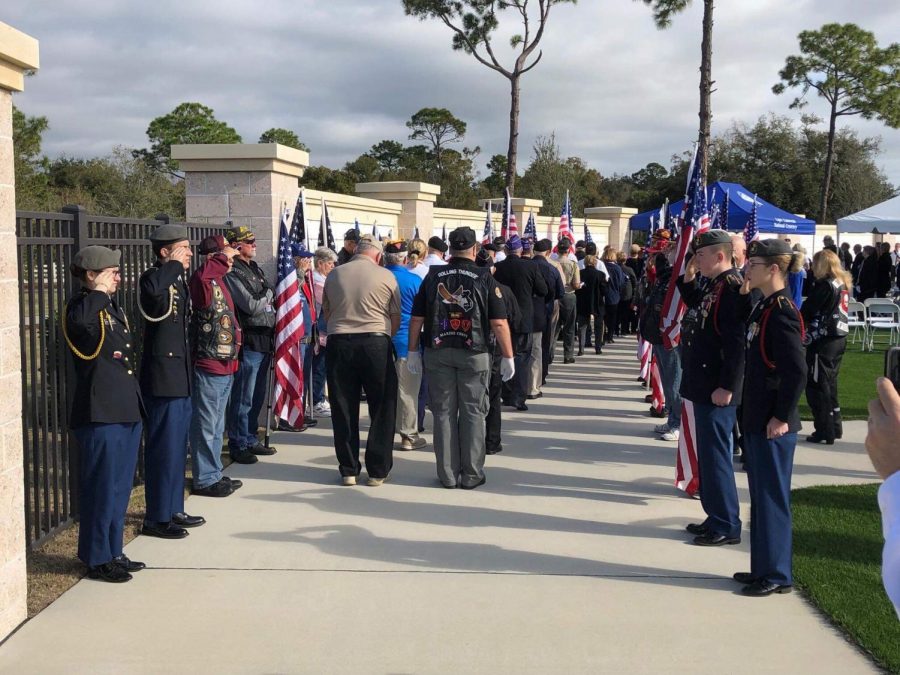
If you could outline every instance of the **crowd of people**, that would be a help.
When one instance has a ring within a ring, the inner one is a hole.
[[[589,242],[511,237],[482,243],[471,228],[459,227],[444,239],[384,241],[349,229],[340,250],[293,248],[307,337],[302,341],[311,415],[293,423],[280,419],[279,429],[301,432],[329,414],[341,483],[356,486],[361,474],[360,403],[366,402],[370,419],[364,458],[368,486],[378,487],[390,478],[394,452],[425,448],[425,407],[431,411],[437,479],[444,488],[474,489],[486,483],[485,457],[502,451],[502,408],[523,412],[541,393],[560,341],[563,365],[634,332],[652,346],[665,395],[664,420],[655,430],[663,440],[678,440],[684,409],[692,416],[704,521],[686,526],[697,546],[719,546],[740,543],[742,530],[733,464],[735,448],[742,448],[751,492],[751,571],[734,574],[746,595],[759,596],[791,590],[790,477],[800,423],[797,408],[804,386],[816,420],[809,441],[831,443],[842,434],[836,379],[847,336],[847,296],[859,288],[845,268],[855,264],[827,246],[807,264],[804,254],[777,238],[750,243],[716,229],[696,236],[684,274],[672,281],[676,244],[665,230],[626,253]],[[277,451],[259,438],[260,416],[269,393],[276,317],[274,286],[255,261],[255,235],[244,226],[205,238],[197,250],[204,259],[188,280],[192,252],[184,227],[164,224],[149,237],[158,261],[139,278],[139,308],[144,319],[140,374],[127,319],[115,300],[120,252],[93,245],[77,253],[71,268],[83,287],[66,306],[63,328],[76,365],[77,389],[71,425],[81,448],[81,527],[78,552],[93,578],[120,583],[145,566],[122,555],[123,522],[142,433],[145,437],[147,509],[143,534],[180,539],[205,520],[184,512],[183,480],[188,450],[192,461],[192,494],[226,498],[242,485],[221,473],[223,436],[232,461],[249,465]],[[674,287],[686,306],[677,341],[663,333],[662,307]],[[807,278],[805,300],[798,309],[791,276],[801,270]]]

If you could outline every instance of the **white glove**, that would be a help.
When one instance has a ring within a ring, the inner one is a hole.
[[[417,351],[409,351],[407,358],[407,367],[410,373],[417,375],[421,374],[422,370],[422,355]]]
[[[516,370],[514,360],[512,357],[503,357],[500,366],[501,377],[503,382],[507,382],[514,377]]]

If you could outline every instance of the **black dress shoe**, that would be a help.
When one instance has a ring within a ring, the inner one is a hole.
[[[575,358],[573,357],[569,357],[571,358],[565,358],[564,360],[564,364],[574,364],[575,362]]]
[[[594,350],[596,355],[600,355],[603,353],[602,350],[603,349],[598,348]]]
[[[753,584],[757,580],[751,573],[743,572],[737,572],[732,577],[735,581],[742,584],[749,585]]]
[[[533,400],[538,399],[543,397],[543,392],[539,392],[538,394],[532,395],[527,395],[527,400]]]
[[[146,568],[146,564],[138,561],[133,561],[123,554],[114,558],[112,562],[129,573],[142,570]]]
[[[806,442],[818,444],[824,443],[827,445],[834,445],[834,439],[829,440],[814,433],[806,438]]]
[[[584,354],[584,349],[579,349],[577,353],[577,356],[583,356]]]
[[[476,483],[471,485],[467,485],[461,482],[459,487],[465,490],[470,490],[475,489],[480,486],[486,484],[486,478],[487,477],[483,476],[480,481]]]
[[[255,455],[260,455],[264,456],[273,455],[277,452],[276,448],[269,446],[264,446],[262,442],[258,442],[253,446],[249,448],[248,447],[248,451]]]
[[[501,445],[494,449],[487,449],[486,452],[487,455],[494,455],[502,452],[504,450],[503,449],[502,445]]]
[[[706,533],[694,538],[693,543],[699,546],[712,546],[733,545],[741,543],[741,537],[729,537],[709,531]]]
[[[172,523],[183,528],[191,528],[200,526],[206,523],[205,519],[200,516],[192,516],[183,512],[173,514],[172,519]]]
[[[521,411],[526,411],[528,410],[528,406],[523,402],[522,402],[515,405],[516,410]]]
[[[248,449],[243,448],[239,450],[230,451],[230,457],[235,463],[244,464],[253,464],[258,462],[258,458]]]
[[[652,407],[650,409],[650,416],[656,418],[668,418],[668,413],[665,409],[658,411]]]
[[[652,403],[653,401],[653,395],[651,394],[647,394],[646,396],[645,394],[644,401],[646,403]]]
[[[743,594],[752,597],[762,597],[770,595],[774,593],[779,594],[786,594],[792,592],[792,586],[775,584],[762,579],[759,579],[741,589]]]
[[[180,539],[188,536],[187,530],[171,522],[161,523],[144,522],[141,529],[141,534],[144,535],[167,539]]]
[[[216,497],[226,497],[233,493],[236,488],[233,481],[222,479],[211,485],[201,488],[193,488],[192,494],[197,496]]]
[[[122,567],[111,561],[107,563],[89,568],[88,577],[92,579],[99,580],[111,583],[121,583],[129,581],[133,578],[131,574]]]
[[[234,491],[242,487],[243,485],[242,481],[238,479],[233,479],[227,476],[223,476],[221,480],[224,481],[230,485],[233,491]]]
[[[709,530],[708,526],[701,524],[697,524],[693,523],[687,525],[685,529],[689,533],[696,536],[707,534]]]

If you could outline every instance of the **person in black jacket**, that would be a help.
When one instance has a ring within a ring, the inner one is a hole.
[[[613,343],[618,324],[618,312],[622,289],[626,282],[625,274],[617,263],[617,253],[615,249],[609,247],[603,257],[609,277],[605,297],[605,309],[604,313],[605,329],[603,344]]]
[[[854,296],[859,283],[859,274],[864,258],[862,251],[862,247],[859,243],[853,246],[854,255],[850,270],[853,281],[854,289]]]
[[[537,296],[533,299],[535,314],[535,326],[541,325],[541,331],[535,331],[534,338],[539,340],[539,346],[533,346],[532,352],[534,359],[531,370],[531,377],[527,395],[527,399],[535,399],[542,396],[541,388],[546,379],[549,370],[551,350],[553,346],[552,319],[558,301],[562,300],[565,292],[561,276],[557,270],[548,260],[553,243],[547,238],[534,243],[534,255],[533,260],[548,287],[548,293],[542,297]],[[539,308],[538,304],[542,304],[542,318],[539,325],[537,320]]]
[[[790,498],[792,466],[798,431],[801,427],[798,404],[806,379],[806,363],[803,346],[803,321],[785,286],[787,270],[792,260],[792,252],[785,242],[775,239],[753,241],[750,245],[747,279],[740,290],[744,299],[741,314],[750,316],[746,326],[746,368],[744,380],[743,429],[745,436],[746,461],[751,503],[751,571],[734,573],[734,579],[745,586],[742,591],[745,595],[758,596],[790,592],[792,585],[792,528]],[[759,289],[765,297],[750,310],[750,289]]]
[[[139,281],[138,308],[144,319],[140,380],[143,399],[147,413],[144,455],[146,508],[141,534],[173,539],[187,537],[187,528],[201,525],[206,521],[201,517],[187,515],[184,510],[184,481],[192,407],[191,394],[192,367],[188,334],[190,303],[185,277],[192,255],[186,227],[168,223],[156,228],[149,238],[157,259],[154,265],[142,274]]]
[[[495,278],[498,282],[509,286],[516,298],[520,311],[520,317],[516,325],[511,325],[513,348],[515,355],[515,375],[504,387],[503,395],[505,404],[521,411],[527,410],[526,399],[526,383],[530,374],[531,345],[533,318],[533,297],[545,297],[549,290],[535,262],[521,259],[522,243],[518,235],[513,235],[506,244],[507,256],[503,261],[496,264]]]
[[[638,283],[638,279],[634,270],[628,264],[628,259],[623,252],[619,251],[617,255],[617,262],[624,275],[624,283],[622,287],[618,312],[618,322],[617,335],[627,335],[631,332],[635,314],[634,303],[634,298]]]
[[[858,301],[863,302],[867,299],[872,298],[877,296],[878,275],[877,271],[878,265],[876,248],[873,246],[865,246],[863,249],[863,259],[859,267],[858,280],[858,284],[859,290],[857,296]]]
[[[813,272],[815,279],[812,289],[802,306],[802,313],[807,335],[806,361],[808,370],[806,389],[807,400],[813,413],[815,432],[805,440],[814,443],[824,443],[831,445],[842,436],[842,423],[838,396],[837,379],[849,332],[848,315],[849,289],[852,281],[836,256],[827,249],[817,252],[813,259]]]
[[[687,531],[695,535],[694,543],[703,546],[715,546],[740,543],[741,523],[733,466],[733,431],[736,420],[736,406],[740,404],[744,361],[744,332],[737,314],[741,276],[733,266],[733,247],[729,234],[722,230],[710,230],[696,236],[693,243],[694,255],[687,267],[685,274],[676,281],[687,310],[681,324],[681,355],[683,374],[680,390],[683,398],[693,405],[701,502],[707,517],[703,523],[688,525]],[[695,276],[698,272],[710,282],[701,285]]]
[[[578,356],[583,355],[588,336],[592,316],[594,321],[594,343],[596,355],[602,353],[602,340],[603,320],[605,308],[605,297],[607,282],[606,276],[595,267],[597,259],[595,254],[585,255],[585,265],[581,273],[582,287],[576,291],[576,306],[578,333]]]
[[[889,297],[894,284],[894,264],[890,249],[890,243],[883,242],[878,245],[879,252],[876,267],[876,297],[885,298]]]
[[[79,501],[80,517],[78,557],[89,567],[89,578],[118,583],[132,579],[131,573],[144,568],[145,564],[129,560],[122,552],[125,517],[133,482],[142,430],[143,403],[135,370],[134,339],[124,313],[113,298],[119,284],[121,251],[99,246],[88,246],[75,253],[70,270],[83,286],[68,302],[62,316],[63,336],[74,359],[76,383],[69,425],[79,445]]]

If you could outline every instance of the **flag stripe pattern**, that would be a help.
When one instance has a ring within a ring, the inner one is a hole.
[[[693,403],[687,399],[683,399],[682,406],[681,429],[678,444],[676,464],[676,487],[691,496],[695,495],[699,489],[699,476],[696,451],[696,430]]]
[[[536,223],[533,212],[530,212],[528,220],[526,224],[524,234],[525,238],[530,238],[536,241],[538,237],[536,227]]]
[[[300,295],[300,285],[291,250],[291,238],[287,232],[288,213],[285,209],[280,229],[278,268],[278,278],[275,301],[276,318],[275,333],[275,415],[292,426],[299,426],[303,421],[303,378],[301,348],[301,340],[305,332]]]
[[[563,237],[567,237],[570,241],[574,241],[571,228],[572,217],[571,206],[569,195],[569,191],[567,190],[565,202],[562,209],[558,234],[557,241]]]
[[[486,215],[485,224],[482,242],[483,244],[487,244],[492,242],[493,238],[493,226],[491,216],[490,203],[489,203],[486,211]]]
[[[759,238],[758,223],[758,213],[757,196],[754,194],[754,201],[750,216],[743,231],[743,235],[744,239],[747,244]]]
[[[656,358],[652,355],[650,369],[650,388],[652,399],[652,408],[658,413],[664,410],[665,406],[665,398],[662,386],[658,363]]]

